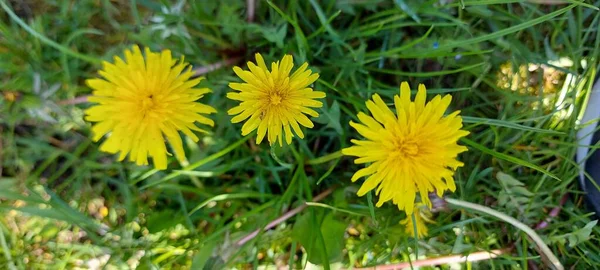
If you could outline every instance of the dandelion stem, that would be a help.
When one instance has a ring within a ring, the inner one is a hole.
[[[333,153],[328,154],[324,156],[313,159],[308,161],[307,164],[314,165],[324,163],[338,158],[343,156],[341,150],[340,150]]]
[[[280,165],[286,168],[291,169],[293,168],[293,165],[289,163],[284,162],[279,158],[275,152],[275,147],[272,146],[270,149],[270,154],[275,161]]]
[[[415,213],[414,211],[411,215],[412,222],[413,228],[413,235],[415,242],[415,253],[417,256],[418,259],[419,253],[418,249],[419,243],[419,235],[417,223]]]
[[[557,270],[563,270],[564,268],[558,259],[549,248],[538,234],[532,229],[526,225],[514,218],[505,214],[485,206],[464,201],[450,198],[446,198],[445,201],[450,205],[460,208],[464,208],[477,211],[483,213],[490,215],[509,223],[514,226],[526,233],[536,245],[541,253],[544,255],[548,262],[550,267]]]

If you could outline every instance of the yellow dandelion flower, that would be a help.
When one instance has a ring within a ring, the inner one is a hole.
[[[455,191],[453,175],[455,170],[464,164],[456,159],[458,154],[467,150],[467,148],[457,144],[458,139],[467,135],[467,131],[462,130],[462,121],[458,110],[444,117],[444,113],[452,99],[450,95],[442,97],[438,95],[426,104],[426,89],[424,85],[419,86],[415,101],[411,101],[409,84],[403,81],[400,88],[400,95],[394,96],[396,115],[391,111],[378,94],[373,95],[373,100],[367,100],[366,105],[373,117],[361,112],[357,116],[361,123],[349,122],[365,140],[352,140],[353,146],[343,149],[342,154],[359,157],[355,160],[356,164],[369,163],[366,167],[357,171],[350,180],[355,181],[362,177],[368,177],[357,193],[360,197],[377,187],[376,191],[379,196],[378,207],[390,200],[409,215],[412,213],[416,197],[416,192],[420,193],[421,200],[431,209],[431,203],[427,194],[435,190],[440,197],[445,190]]]
[[[249,71],[243,70],[237,66],[232,69],[245,83],[230,83],[229,87],[240,92],[231,92],[226,95],[230,99],[242,102],[228,111],[228,115],[235,115],[230,122],[237,123],[246,120],[241,130],[243,137],[258,128],[256,141],[259,145],[266,135],[271,146],[278,141],[282,147],[284,135],[286,144],[290,144],[294,135],[304,139],[304,134],[299,125],[309,128],[313,128],[313,123],[306,115],[316,117],[320,114],[310,108],[320,108],[324,104],[316,99],[325,97],[325,92],[314,91],[309,86],[318,79],[319,75],[307,69],[309,63],[305,63],[293,73],[289,75],[293,67],[293,56],[285,55],[281,61],[271,63],[271,72],[267,67],[262,56],[258,52],[256,56],[256,63],[248,62]]]
[[[431,220],[431,214],[428,209],[422,209],[418,203],[414,208],[413,214],[408,215],[405,219],[404,219],[399,223],[405,226],[405,231],[408,235],[413,236],[415,235],[415,226],[417,230],[417,237],[420,238],[424,237],[428,235],[428,228],[426,222],[433,223]],[[414,220],[416,223],[416,227],[413,221],[413,216],[414,214]]]
[[[164,137],[168,140],[179,160],[184,161],[185,155],[181,138],[178,132],[182,132],[197,142],[199,138],[191,131],[208,132],[196,126],[196,122],[211,126],[215,125],[212,120],[202,115],[217,112],[213,107],[195,102],[211,90],[207,88],[194,88],[203,78],[190,79],[193,73],[182,57],[180,61],[173,59],[169,50],[164,50],[159,53],[152,52],[146,47],[145,58],[137,45],[131,50],[125,50],[125,60],[114,56],[114,64],[104,61],[103,68],[98,74],[104,77],[86,80],[87,85],[94,90],[88,101],[98,103],[85,111],[87,121],[94,122],[92,129],[94,142],[100,140],[104,135],[109,134],[100,148],[104,152],[115,153],[120,152],[119,160],[123,160],[129,153],[129,159],[139,165],[148,165],[148,156],[153,159],[154,166],[158,169],[167,169],[167,153]]]

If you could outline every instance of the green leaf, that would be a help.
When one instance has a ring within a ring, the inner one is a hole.
[[[290,24],[292,25],[295,31],[295,35],[298,47],[301,62],[306,60],[306,54],[310,47],[308,44],[306,37],[303,32],[297,21],[283,12],[280,8],[275,5],[272,1],[267,1],[267,4],[272,8],[282,17]]]
[[[577,245],[589,240],[594,228],[597,224],[599,220],[594,220],[587,223],[583,228],[579,229],[575,227],[572,232],[561,235],[555,236],[550,238],[551,243],[559,243],[564,244],[568,241],[569,247],[573,248]]]
[[[569,234],[568,236],[569,246],[572,247],[576,246],[576,245],[585,241],[589,240],[591,234],[593,229],[596,225],[598,221],[599,220],[593,220],[585,225],[584,227]]]
[[[194,255],[192,263],[191,269],[204,269],[212,255],[217,243],[216,241],[209,241]]]
[[[334,219],[333,214],[328,214],[321,225],[321,230],[324,241],[325,239],[325,244],[328,256],[330,262],[341,261],[342,257],[342,253],[344,246],[344,235],[346,228],[346,224]]]
[[[330,35],[332,39],[333,40],[338,43],[342,43],[338,33],[332,28],[323,11],[316,0],[309,0],[310,3],[314,9],[317,16],[322,25],[325,29]]]
[[[287,24],[284,24],[278,27],[266,27],[255,25],[251,25],[255,27],[256,31],[260,33],[267,40],[273,43],[275,43],[278,48],[283,48],[283,43],[287,33]]]
[[[331,108],[327,108],[326,104],[324,104],[321,115],[313,121],[323,124],[327,124],[327,127],[333,128],[338,134],[342,134],[343,131],[340,120],[340,108],[338,102],[335,100],[332,104]]]
[[[348,206],[348,200],[346,197],[346,191],[343,189],[337,189],[333,192],[332,196],[334,201],[334,205],[337,207],[341,207],[344,208]]]
[[[509,186],[524,186],[524,184],[511,176],[507,174],[502,172],[498,172],[496,176],[497,179],[503,184]]]
[[[138,265],[137,269],[144,270],[156,270],[161,269],[155,264],[154,264],[148,256],[145,256],[140,262],[139,267]]]
[[[297,241],[303,246],[307,253],[308,261],[312,263],[327,266],[332,262],[342,260],[342,251],[344,247],[344,235],[347,224],[334,219],[332,214],[323,215],[324,211],[315,210],[300,216],[297,220],[293,228],[292,235],[293,240]]]
[[[156,233],[168,228],[172,227],[181,222],[184,219],[179,215],[178,217],[178,211],[168,210],[158,212],[154,212],[148,216],[147,220],[147,224],[148,224],[147,228],[150,233]]]
[[[216,257],[212,256],[214,257],[210,257],[207,262],[203,269],[206,270],[213,270],[224,269],[225,263],[225,261],[220,257]]]
[[[509,175],[499,171],[496,175],[497,180],[499,181],[503,188],[500,192],[498,196],[498,200],[499,204],[506,207],[510,209],[515,209],[519,210],[519,214],[524,212],[522,208],[529,202],[534,194],[525,188],[525,184],[516,179]]]

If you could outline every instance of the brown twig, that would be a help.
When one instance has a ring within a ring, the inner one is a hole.
[[[304,210],[307,206],[305,202],[301,205],[287,212],[281,216],[267,224],[262,230],[268,230],[274,227],[292,217]],[[235,243],[237,246],[241,246],[251,240],[255,237],[260,233],[261,229],[257,229],[244,237]],[[334,188],[329,188],[321,193],[314,197],[312,202],[317,202],[323,199],[329,195],[333,192]]]
[[[205,66],[200,67],[193,69],[194,75],[195,76],[199,76],[214,71],[223,67],[232,65],[241,60],[241,57],[233,57],[235,58],[231,58],[215,63]]]
[[[254,21],[255,10],[255,6],[256,2],[255,0],[247,0],[247,22],[251,22],[250,23]]]
[[[91,95],[86,95],[82,96],[76,97],[72,99],[62,100],[57,102],[57,104],[62,106],[69,105],[74,105],[88,102],[88,97]]]
[[[408,268],[415,267],[428,266],[432,266],[444,264],[458,263],[471,262],[492,259],[497,257],[503,254],[509,253],[511,249],[505,248],[507,249],[498,249],[490,251],[482,251],[469,254],[467,256],[459,255],[452,255],[413,261],[414,262],[405,262],[397,264],[384,265],[380,265],[372,267],[360,268],[355,268],[353,269],[362,270],[372,269],[375,270],[388,270]]]

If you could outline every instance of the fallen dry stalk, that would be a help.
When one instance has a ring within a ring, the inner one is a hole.
[[[79,104],[86,103],[88,98],[91,95],[86,95],[82,96],[76,97],[72,99],[62,100],[57,102],[57,104],[62,106],[69,105],[74,105]]]
[[[509,253],[511,249],[498,249],[490,251],[482,251],[469,254],[467,256],[461,255],[452,255],[413,261],[414,262],[405,262],[396,264],[384,265],[380,265],[372,267],[360,268],[355,268],[353,269],[362,270],[372,269],[381,270],[388,270],[408,268],[414,267],[431,266],[446,264],[471,262],[492,259],[497,257],[503,254]]]
[[[226,60],[220,61],[206,66],[202,66],[194,69],[193,68],[194,76],[198,76],[206,74],[226,66],[230,66],[241,60],[241,57],[233,57],[235,58],[224,59]]]
[[[287,212],[281,216],[276,219],[272,221],[262,229],[266,231],[274,227],[297,214],[302,211],[307,207],[307,203],[303,203],[303,204]],[[251,240],[255,237],[260,233],[261,229],[257,229],[239,240],[236,244],[237,246],[241,246]],[[317,202],[323,199],[329,195],[333,192],[334,188],[329,188],[321,193],[314,197],[312,202]]]

